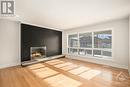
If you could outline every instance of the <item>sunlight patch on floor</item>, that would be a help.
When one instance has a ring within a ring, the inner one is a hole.
[[[62,63],[66,63],[64,61],[56,60],[53,60],[45,62],[49,64],[51,65],[54,65]]]
[[[45,78],[53,75],[58,74],[58,72],[47,67],[43,68],[32,70],[34,73],[35,74],[39,77],[41,78]]]
[[[69,62],[67,62],[65,63],[54,65],[55,67],[60,68],[66,66],[73,64]]]
[[[44,79],[45,80],[42,80],[46,82],[53,87],[79,87],[81,84],[81,82],[77,81],[62,74],[60,74],[58,75]]]
[[[95,77],[100,74],[101,74],[101,71],[97,70],[88,70],[90,71],[85,71],[85,72],[78,75],[79,76],[85,79],[89,80]]]
[[[85,79],[89,80],[93,78],[101,73],[101,71],[92,69],[88,67],[77,65],[79,64],[74,64],[70,62],[65,62],[58,60],[53,60],[45,62],[51,65],[51,64],[55,64],[53,66],[57,68],[61,69],[65,71],[67,71],[72,74],[77,75],[75,76],[81,77]],[[67,83],[68,84],[67,80],[70,80],[69,77],[67,77],[63,75],[56,75],[60,73],[56,71],[48,67],[47,67],[41,63],[37,63],[39,64],[36,64],[28,66],[29,70],[30,68],[34,74],[40,78],[44,79],[48,80],[46,79],[52,78],[50,79],[55,79],[55,80],[59,79],[59,78],[62,79],[61,82],[63,85],[64,86],[63,82],[64,83]],[[53,87],[56,87],[58,84],[58,87],[60,83],[58,83],[54,85],[57,85]],[[78,86],[70,86],[72,87],[76,87]],[[62,78],[60,77],[63,77],[63,80]],[[52,80],[51,83],[53,83]],[[56,79],[54,78],[58,78],[57,79]],[[53,81],[55,82],[57,81]],[[73,85],[73,83],[71,84]]]
[[[89,70],[90,68],[82,66],[81,67],[70,70],[69,72],[75,75],[77,75]]]
[[[106,71],[102,72],[103,73],[99,76],[101,77],[105,80],[107,81],[111,81],[113,79],[112,72],[104,72]]]
[[[67,71],[65,70],[70,70],[75,68],[79,66],[75,64],[71,64],[60,68],[61,69]]]
[[[27,67],[30,69],[36,69],[40,68],[45,67],[43,64],[39,63],[38,64],[34,64]]]

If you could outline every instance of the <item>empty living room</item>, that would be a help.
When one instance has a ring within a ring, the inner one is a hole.
[[[130,0],[0,0],[0,87],[130,87]]]

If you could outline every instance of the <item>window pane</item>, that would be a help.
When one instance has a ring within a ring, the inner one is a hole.
[[[101,55],[101,50],[93,50],[93,56],[95,56],[100,57]]]
[[[92,55],[92,50],[84,49],[79,49],[79,55]]]
[[[80,47],[85,48],[92,48],[92,33],[86,33],[82,34],[79,34]]]
[[[68,38],[68,46],[71,47],[77,47],[78,45],[78,35],[76,34],[72,34],[74,35],[69,35]]]
[[[89,55],[87,54],[91,55],[92,54],[92,50],[87,50],[89,49],[85,50],[86,55]]]
[[[79,55],[85,55],[85,50],[83,49],[79,49]]]
[[[105,56],[111,57],[112,56],[112,52],[108,51],[102,51],[102,55]]]
[[[108,31],[94,32],[94,48],[111,48],[112,42],[112,31],[110,30]]]
[[[78,50],[74,48],[69,48],[69,51],[67,51],[71,54],[78,54]]]

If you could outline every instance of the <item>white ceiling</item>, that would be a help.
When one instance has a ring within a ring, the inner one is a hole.
[[[130,0],[15,0],[15,2],[16,8],[15,6],[16,12],[14,13],[19,16],[22,21],[22,22],[37,25],[42,26],[59,29],[63,30],[81,26],[84,26],[100,22],[116,19],[125,17],[129,15],[130,11]]]

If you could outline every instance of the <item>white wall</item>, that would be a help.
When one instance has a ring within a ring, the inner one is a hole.
[[[5,19],[0,19],[0,68],[3,68],[12,66],[19,65],[20,63],[20,22],[13,21]]]
[[[107,22],[97,24],[89,26],[80,27],[67,30],[63,31],[63,51],[62,49],[63,54],[67,54],[67,34],[69,34],[79,32],[91,31],[95,31],[105,29],[112,29],[113,35],[113,41],[112,39],[113,43],[112,42],[113,49],[113,60],[105,60],[94,58],[86,57],[67,55],[67,57],[81,60],[92,62],[103,64],[104,64],[116,67],[128,69],[128,58],[129,56],[128,49],[129,51],[128,44],[129,41],[128,36],[129,38],[128,29],[129,31],[128,26],[128,18],[123,18],[125,19],[120,19]]]
[[[130,73],[130,15],[129,17],[129,75]]]

